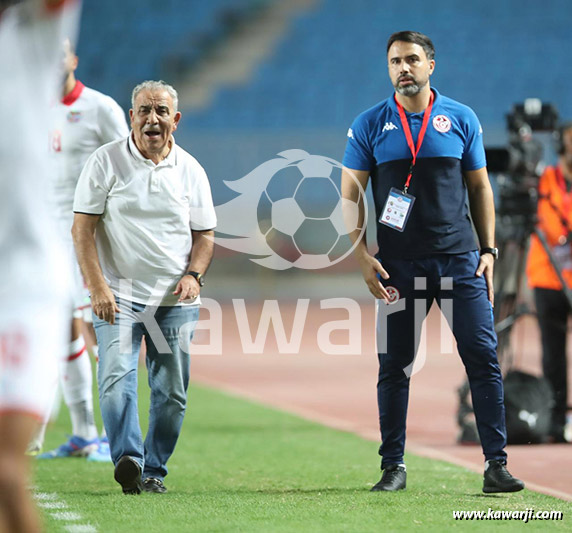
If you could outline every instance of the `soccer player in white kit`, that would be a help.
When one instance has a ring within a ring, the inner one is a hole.
[[[71,340],[67,355],[62,361],[60,369],[60,383],[65,401],[70,413],[72,424],[72,435],[69,440],[55,449],[39,455],[39,459],[80,456],[87,456],[92,460],[111,460],[106,436],[99,442],[93,413],[92,370],[82,331],[82,316],[91,326],[91,307],[79,268],[75,259],[71,230],[73,222],[73,203],[76,185],[85,161],[100,146],[128,135],[129,131],[123,110],[112,98],[85,86],[74,76],[79,60],[67,38],[63,43],[64,58],[63,62],[64,74],[62,99],[52,107],[51,151],[56,165],[50,204],[57,219],[59,229],[73,259],[73,281],[74,312],[71,328]],[[30,446],[32,451],[41,449],[47,420]],[[97,358],[97,345],[93,349]]]
[[[40,530],[39,517],[27,489],[29,464],[24,452],[37,424],[45,415],[53,392],[51,384],[57,373],[57,359],[64,349],[69,318],[68,261],[48,206],[45,201],[49,177],[49,159],[46,140],[49,126],[49,103],[56,94],[62,42],[65,35],[72,35],[77,23],[79,2],[62,0],[30,0],[19,2],[0,0],[0,109],[6,120],[0,133],[0,274],[2,281],[0,288],[0,531],[21,532],[36,532]]]

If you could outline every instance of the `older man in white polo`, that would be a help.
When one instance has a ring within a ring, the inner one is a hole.
[[[146,81],[134,88],[130,113],[132,131],[129,137],[106,145],[96,151],[85,164],[75,194],[73,236],[79,263],[91,295],[95,328],[100,348],[98,375],[100,403],[115,468],[115,478],[126,494],[139,494],[142,490],[158,493],[167,491],[162,481],[167,474],[166,463],[174,450],[184,416],[190,367],[189,346],[198,317],[200,291],[213,253],[213,232],[216,220],[209,183],[205,171],[193,157],[175,144],[173,136],[181,117],[176,90],[162,81]],[[143,335],[146,339],[151,404],[148,434],[143,442],[137,409],[137,369],[138,355]]]

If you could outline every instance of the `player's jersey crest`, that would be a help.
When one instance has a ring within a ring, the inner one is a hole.
[[[81,111],[71,111],[67,114],[67,118],[68,122],[72,123],[76,123],[80,121],[82,117],[82,115]]]

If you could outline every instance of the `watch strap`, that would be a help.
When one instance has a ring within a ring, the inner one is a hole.
[[[202,286],[204,285],[204,277],[201,273],[194,271],[189,271],[184,275],[189,275],[195,278],[201,287]]]
[[[499,251],[498,253],[498,248],[494,247],[484,247],[480,249],[480,255],[482,255],[486,253],[488,253],[492,254],[495,259],[498,259]]]

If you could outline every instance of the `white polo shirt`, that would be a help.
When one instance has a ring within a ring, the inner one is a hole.
[[[196,159],[174,143],[168,157],[156,165],[139,152],[130,134],[127,138],[107,144],[94,152],[87,161],[81,173],[76,190],[73,210],[77,213],[101,215],[96,231],[96,245],[103,274],[113,293],[119,298],[150,305],[181,305],[172,293],[181,277],[187,271],[192,244],[192,230],[201,231],[214,229],[216,221],[210,186],[205,172]],[[198,299],[187,304],[196,306],[200,303]]]

